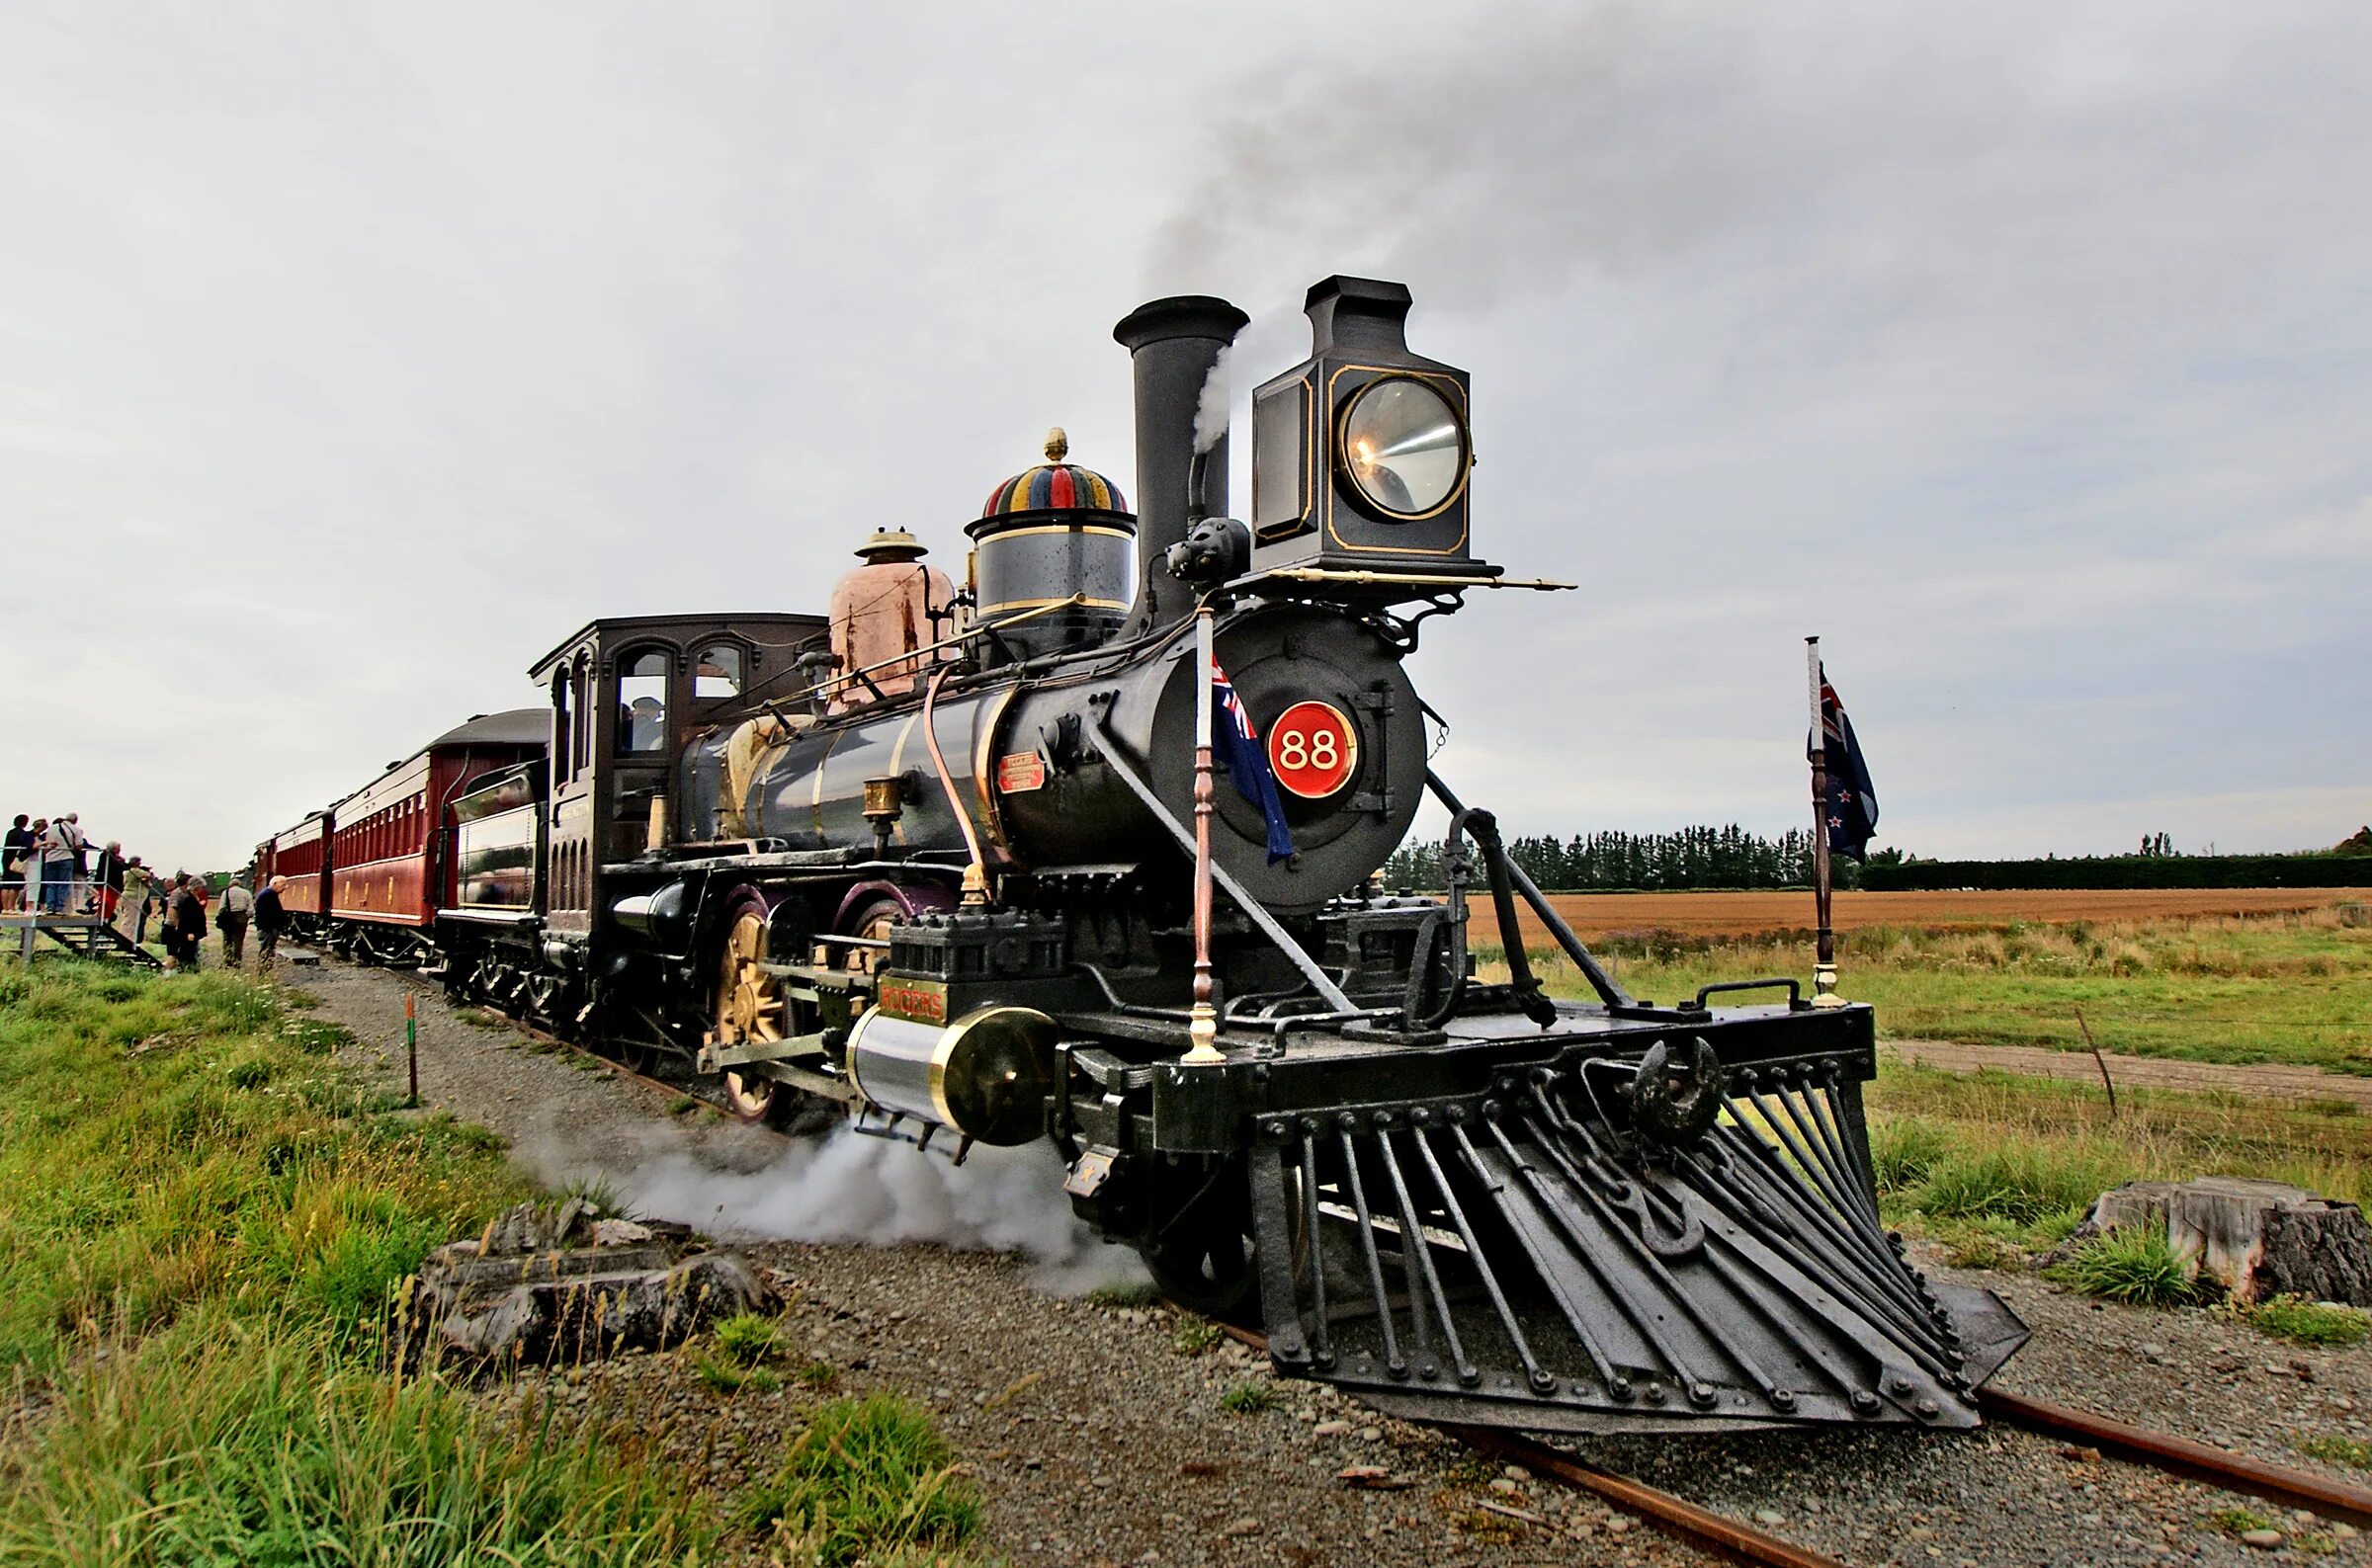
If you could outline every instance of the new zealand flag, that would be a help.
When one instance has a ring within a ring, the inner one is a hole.
[[[1856,735],[1833,687],[1826,680],[1823,663],[1821,673],[1821,706],[1826,784],[1825,822],[1830,852],[1859,862],[1864,860],[1879,817],[1879,804]]]
[[[1277,784],[1256,729],[1223,670],[1214,661],[1211,673],[1213,684],[1215,760],[1224,765],[1241,795],[1262,811],[1266,826],[1266,846],[1269,863],[1273,865],[1295,854],[1288,823],[1284,816]]]

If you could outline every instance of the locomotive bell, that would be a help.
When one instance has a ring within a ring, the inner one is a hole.
[[[1411,354],[1403,337],[1411,293],[1400,284],[1337,276],[1312,287],[1305,305],[1313,327],[1313,358],[1263,384],[1253,393],[1252,568],[1255,572],[1294,568],[1375,574],[1361,587],[1393,592],[1392,578],[1490,578],[1500,569],[1474,557],[1469,542],[1469,474],[1474,463],[1466,371]],[[1439,582],[1421,585],[1421,594],[1439,590]]]

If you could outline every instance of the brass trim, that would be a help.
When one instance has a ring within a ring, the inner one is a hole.
[[[1335,385],[1344,374],[1355,371],[1373,372],[1381,379],[1403,378],[1441,384],[1459,421],[1463,462],[1456,486],[1438,507],[1421,514],[1383,513],[1390,523],[1423,522],[1439,515],[1463,499],[1469,486],[1473,456],[1470,413],[1462,389],[1453,377],[1404,368],[1346,364],[1335,368],[1327,381],[1328,418],[1334,449],[1326,494],[1323,532],[1336,545],[1354,552],[1446,556],[1463,552],[1471,531],[1471,519],[1463,519],[1458,538],[1439,548],[1362,543],[1345,539],[1334,525],[1340,488],[1333,470],[1343,462],[1342,436],[1349,404],[1334,404]],[[1352,483],[1345,474],[1341,482]]]
[[[1035,536],[1056,535],[1090,535],[1134,541],[1137,536],[1133,531],[1097,525],[1041,525],[983,534],[974,543],[974,550],[1002,540]]]
[[[824,736],[824,747],[814,761],[813,784],[811,788],[810,811],[813,830],[819,840],[826,841],[821,807],[829,762],[835,746],[850,731],[841,731]]]
[[[1064,606],[1124,611],[1130,607],[1124,601],[1090,598],[1079,593],[1059,598],[1033,599],[1000,602],[996,604],[979,607],[978,614],[989,615],[1002,612],[1034,610]]]
[[[1314,481],[1319,455],[1317,435],[1321,424],[1313,415],[1318,400],[1313,375],[1305,374],[1288,383],[1302,392],[1296,440],[1303,445],[1298,504],[1294,517],[1253,529],[1257,541],[1274,542],[1308,531],[1315,508]],[[1256,520],[1260,515],[1258,475],[1259,393],[1253,394],[1253,434],[1255,445],[1251,465],[1251,514]]]
[[[1296,787],[1288,783],[1281,772],[1276,773],[1277,784],[1300,798],[1321,801],[1331,799],[1355,783],[1359,777],[1361,736],[1350,716],[1334,704],[1319,699],[1302,699],[1288,705],[1287,713],[1294,707],[1312,705],[1323,708],[1338,721],[1346,744],[1345,770],[1342,782],[1324,793],[1313,793]],[[1280,733],[1277,726],[1283,723],[1285,714],[1281,713],[1268,727],[1266,743],[1274,743]],[[1276,759],[1272,756],[1270,760],[1274,772]]]
[[[996,734],[1004,715],[1020,689],[1016,683],[985,694],[974,710],[973,759],[973,782],[976,799],[980,804],[989,838],[1000,852],[1012,855],[993,784],[993,762]]]
[[[906,745],[920,717],[918,709],[908,715],[898,731],[893,743],[890,769],[890,774],[902,778],[905,771],[903,762]],[[902,846],[907,843],[902,816],[891,825],[895,842]]]

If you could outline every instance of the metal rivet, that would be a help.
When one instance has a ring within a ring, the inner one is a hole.
[[[1909,1393],[1912,1386],[1911,1380],[1906,1374],[1896,1373],[1889,1377],[1887,1385],[1891,1392],[1899,1396]]]
[[[1651,1382],[1646,1387],[1644,1391],[1645,1397],[1651,1404],[1659,1405],[1664,1404],[1666,1397],[1666,1391],[1660,1383]]]
[[[1866,1416],[1875,1414],[1882,1404],[1879,1397],[1875,1392],[1865,1389],[1857,1389],[1850,1394],[1850,1404],[1856,1413]]]
[[[1711,1408],[1718,1400],[1718,1394],[1711,1384],[1697,1381],[1688,1388],[1688,1395],[1690,1402],[1700,1408]]]
[[[1790,1411],[1796,1407],[1797,1401],[1795,1393],[1791,1389],[1775,1387],[1767,1391],[1768,1402],[1775,1408],[1784,1411]]]
[[[1914,1409],[1921,1417],[1932,1419],[1940,1413],[1940,1406],[1932,1397],[1923,1397],[1916,1402]]]

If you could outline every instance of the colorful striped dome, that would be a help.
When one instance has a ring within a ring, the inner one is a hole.
[[[1050,432],[1046,447],[1048,462],[1029,469],[998,485],[986,500],[980,514],[983,519],[1016,513],[1057,510],[1086,510],[1126,514],[1130,507],[1119,487],[1092,469],[1059,460],[1067,454],[1067,439],[1059,428]]]

